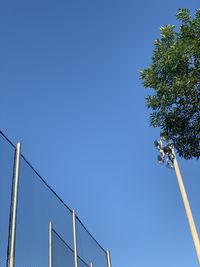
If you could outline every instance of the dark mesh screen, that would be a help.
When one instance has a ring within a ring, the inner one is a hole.
[[[74,253],[73,251],[58,234],[57,234],[54,229],[52,232],[52,267],[74,267]]]
[[[15,150],[13,146],[0,134],[0,266],[5,267],[6,267],[7,256],[8,236],[9,225],[10,209],[11,202],[12,180],[13,174],[14,158]]]
[[[65,242],[53,228],[52,233],[52,267],[74,267],[74,252]],[[89,267],[89,265],[84,262],[79,256],[78,258],[78,267]]]
[[[78,267],[89,267],[89,265],[84,262],[79,256],[78,258]]]
[[[44,267],[48,266],[48,254],[49,222],[51,221],[66,243],[71,247],[73,247],[73,240],[72,219],[71,212],[58,198],[41,179],[23,158],[21,156],[20,168],[19,187],[18,208],[17,219],[16,242],[15,263],[15,267]]]
[[[22,155],[20,161],[19,187],[18,192],[17,215],[15,253],[15,267],[49,267],[49,222],[53,222],[53,226],[52,237],[53,267],[74,267],[72,212],[56,194],[30,165]],[[9,224],[11,200],[14,160],[15,148],[0,131],[0,267],[6,267],[9,232]],[[107,267],[105,251],[89,233],[78,218],[76,217],[77,233],[78,267],[88,267],[92,262],[94,267]]]
[[[76,219],[77,235],[77,246],[78,254],[85,262],[89,263],[93,263],[93,266],[96,267],[107,267],[106,253],[104,250],[89,233],[82,224],[79,219]]]

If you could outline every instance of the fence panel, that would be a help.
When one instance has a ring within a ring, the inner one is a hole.
[[[52,267],[74,267],[74,253],[73,251],[58,234],[54,229],[52,232]]]
[[[89,263],[93,263],[93,266],[96,267],[107,267],[107,263],[106,252],[99,244],[90,234],[78,218],[76,219],[77,239],[77,244],[78,256],[82,258],[85,262]]]
[[[6,267],[7,255],[8,242],[9,224],[10,211],[11,199],[12,184],[13,172],[14,160],[15,150],[14,146],[9,143],[7,139],[0,133],[0,266],[5,267]]]
[[[49,267],[49,223],[53,222],[52,239],[52,267],[74,267],[74,254],[72,212],[66,205],[46,183],[41,177],[26,160],[22,155],[20,158],[20,168],[18,193],[17,214],[16,230],[15,253],[15,267]],[[13,176],[13,172],[15,152],[15,147],[0,131],[0,267],[6,267],[7,259],[7,254],[9,234],[9,225]],[[106,252],[90,234],[81,222],[76,216],[76,230],[77,240],[78,262],[78,267],[89,267],[90,263],[95,267],[107,267]]]
[[[78,258],[78,267],[91,267],[83,261],[79,256]]]
[[[73,249],[72,218],[71,211],[66,207],[40,177],[30,166],[22,156],[21,158],[20,167],[19,188],[17,216],[16,238],[15,267],[20,267],[24,266],[29,267],[48,267],[49,261],[49,248],[48,244],[49,240],[49,222],[51,221],[66,243]]]

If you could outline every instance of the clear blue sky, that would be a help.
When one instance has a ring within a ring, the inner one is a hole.
[[[193,11],[200,6],[198,0],[182,1],[175,0],[171,1],[95,0],[76,1],[62,0],[21,0],[17,1],[1,1],[0,16],[0,128],[13,142],[22,141],[23,153],[38,171],[71,208],[75,208],[85,224],[104,247],[111,250],[113,267],[131,266],[142,267],[198,267],[197,260],[174,172],[160,166],[156,162],[157,153],[153,146],[153,141],[159,136],[159,131],[149,127],[148,111],[145,106],[144,98],[148,91],[142,88],[138,72],[150,63],[154,40],[159,36],[159,27],[169,23],[176,24],[175,13],[179,7],[186,7]],[[200,204],[199,192],[200,188],[199,161],[180,161],[180,164],[199,232],[200,232]]]

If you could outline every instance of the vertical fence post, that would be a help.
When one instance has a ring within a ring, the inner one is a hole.
[[[110,267],[111,267],[111,262],[110,251],[108,250],[106,251],[107,261],[107,266]]]
[[[77,267],[78,267],[78,263],[77,248],[77,243],[76,228],[76,214],[74,208],[72,211],[73,227],[73,233],[74,249],[74,266]]]
[[[93,263],[90,263],[90,267],[93,267]]]
[[[14,267],[15,248],[16,230],[17,209],[18,193],[19,175],[20,157],[20,147],[21,149],[20,143],[17,143],[16,147],[15,156],[14,170],[13,179],[12,201],[11,214],[11,219],[10,238],[10,252],[9,263],[9,267]]]
[[[49,267],[52,267],[52,222],[49,222]]]

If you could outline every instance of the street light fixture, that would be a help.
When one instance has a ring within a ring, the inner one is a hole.
[[[200,244],[198,235],[192,213],[187,195],[182,178],[174,149],[173,144],[168,143],[164,138],[160,138],[162,139],[158,141],[157,140],[153,143],[158,150],[160,154],[158,156],[158,161],[161,165],[162,164],[166,163],[166,166],[170,168],[174,169],[177,177],[179,187],[184,205],[187,217],[191,232],[198,260],[200,266]]]

